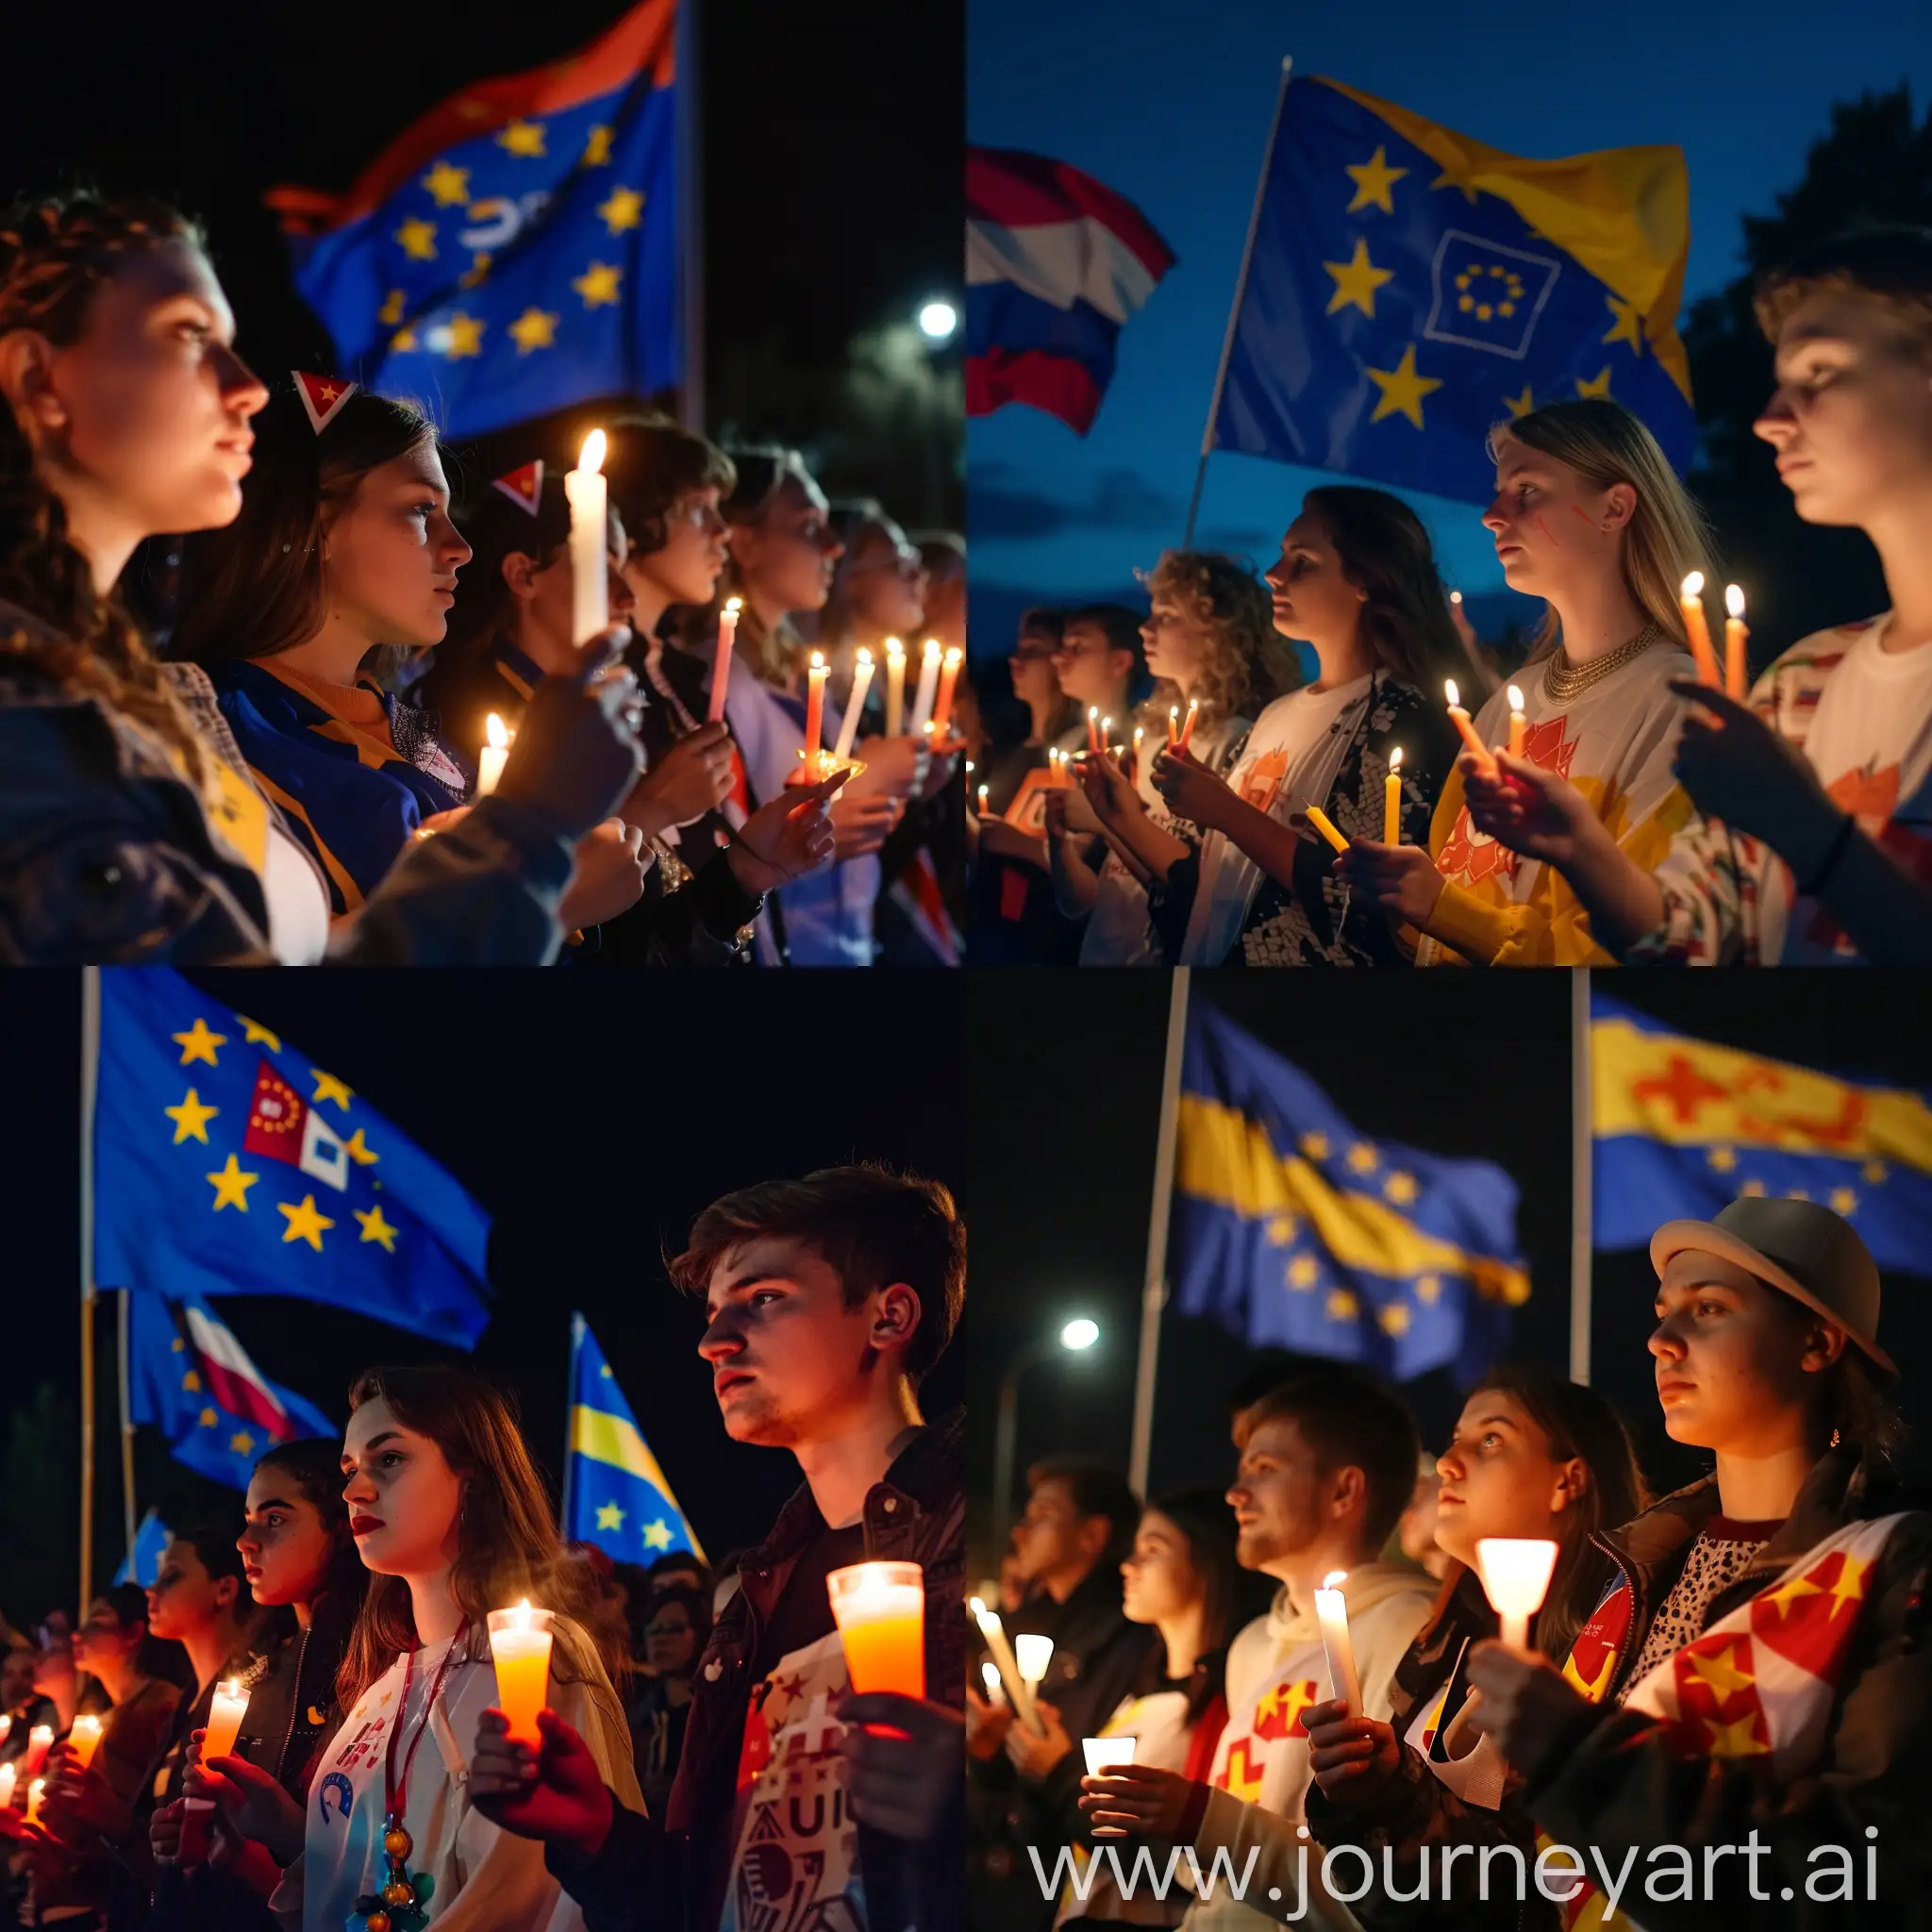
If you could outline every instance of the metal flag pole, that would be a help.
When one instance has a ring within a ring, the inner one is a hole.
[[[81,1458],[79,1581],[78,1614],[84,1618],[92,1601],[92,1520],[95,1403],[93,1244],[93,1176],[92,1145],[99,1037],[99,968],[86,967],[82,975],[80,1169],[81,1357]]]
[[[1591,1047],[1591,969],[1580,967],[1572,970],[1573,1201],[1572,1213],[1570,1379],[1586,1386],[1591,1378],[1593,1144],[1592,1130]]]
[[[580,1312],[573,1312],[571,1325],[570,1374],[566,1395],[565,1421],[566,1438],[560,1505],[559,1534],[568,1540],[570,1530],[575,1430],[575,1393],[577,1361],[587,1324]]]
[[[1226,374],[1250,270],[1253,252],[1291,69],[1291,57],[1282,58],[1280,81],[1268,138],[1261,163],[1238,279],[1211,396],[1183,540],[1183,548],[1191,547],[1224,386]]]
[[[684,426],[702,436],[706,422],[704,261],[699,25],[699,0],[679,0],[675,35],[679,244],[682,347],[679,404]]]
[[[1142,1303],[1130,1452],[1129,1483],[1137,1495],[1145,1496],[1149,1471],[1161,1315],[1167,1297],[1167,1245],[1177,1142],[1177,1114],[1185,1041],[1191,969],[1181,966],[1174,970]]]

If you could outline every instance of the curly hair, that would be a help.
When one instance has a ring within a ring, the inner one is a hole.
[[[52,636],[18,633],[0,649],[69,693],[92,697],[146,728],[180,758],[197,787],[205,777],[210,754],[117,591],[98,594],[88,560],[70,540],[65,507],[38,473],[31,442],[11,408],[0,408],[0,595],[34,616]],[[132,258],[175,243],[205,248],[200,225],[160,200],[76,191],[17,200],[0,215],[0,338],[16,329],[34,329],[58,347],[73,346],[86,335],[96,296]]]
[[[1754,311],[1766,339],[1774,345],[1785,322],[1801,302],[1823,290],[1856,296],[1879,305],[1906,328],[1921,359],[1932,359],[1932,226],[1902,225],[1869,225],[1835,234],[1806,248],[1763,274],[1754,291]]]
[[[1271,594],[1240,560],[1222,553],[1172,549],[1164,553],[1153,571],[1139,574],[1152,599],[1170,598],[1203,626],[1206,643],[1201,670],[1191,695],[1199,702],[1199,724],[1210,726],[1236,716],[1249,716],[1299,682],[1292,657],[1273,627]],[[1181,702],[1179,689],[1172,680],[1158,679],[1140,711],[1143,725],[1164,727],[1171,710]]]

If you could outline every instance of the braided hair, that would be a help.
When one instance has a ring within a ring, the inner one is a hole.
[[[144,726],[181,758],[196,785],[203,781],[208,756],[192,721],[116,591],[97,593],[88,560],[70,540],[64,506],[37,472],[31,441],[11,408],[0,406],[0,595],[31,614],[53,635],[0,634],[0,663],[10,658],[75,695],[91,696]],[[75,192],[19,199],[0,214],[0,338],[19,327],[36,330],[58,347],[72,345],[84,336],[95,294],[115,276],[126,258],[172,243],[206,246],[199,225],[158,199]]]

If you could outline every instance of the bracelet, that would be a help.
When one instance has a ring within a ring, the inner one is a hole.
[[[1811,880],[1799,884],[1798,891],[1802,896],[1814,898],[1824,887],[1840,860],[1856,825],[1856,821],[1850,813],[1843,813],[1824,856]]]

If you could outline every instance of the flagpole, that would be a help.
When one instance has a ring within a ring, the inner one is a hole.
[[[1572,1212],[1570,1379],[1586,1386],[1591,1379],[1593,1146],[1591,1084],[1590,968],[1580,967],[1572,971],[1573,1204]]]
[[[1191,546],[1204,489],[1208,458],[1214,446],[1214,437],[1240,313],[1249,276],[1253,251],[1291,69],[1291,57],[1283,57],[1278,92],[1259,173],[1237,284],[1211,396],[1183,540],[1183,548]]]
[[[1130,1452],[1129,1482],[1136,1494],[1144,1497],[1149,1471],[1161,1313],[1167,1298],[1167,1242],[1177,1141],[1177,1115],[1190,985],[1190,968],[1177,966],[1173,973],[1160,1115],[1143,1291]]]
[[[587,1324],[580,1312],[573,1312],[571,1327],[572,1341],[569,1380],[566,1392],[565,1418],[566,1438],[561,1491],[559,1535],[568,1539],[574,1456],[574,1423],[575,1365]]]
[[[676,32],[678,210],[680,228],[682,363],[680,380],[682,422],[687,428],[703,435],[706,421],[702,160],[698,0],[679,0]]]
[[[93,1473],[95,1419],[94,1360],[95,1292],[93,1278],[93,1179],[92,1144],[96,1092],[99,1031],[99,968],[89,966],[82,972],[80,1199],[81,1326],[81,1414],[82,1418],[78,1615],[84,1618],[92,1599]]]

